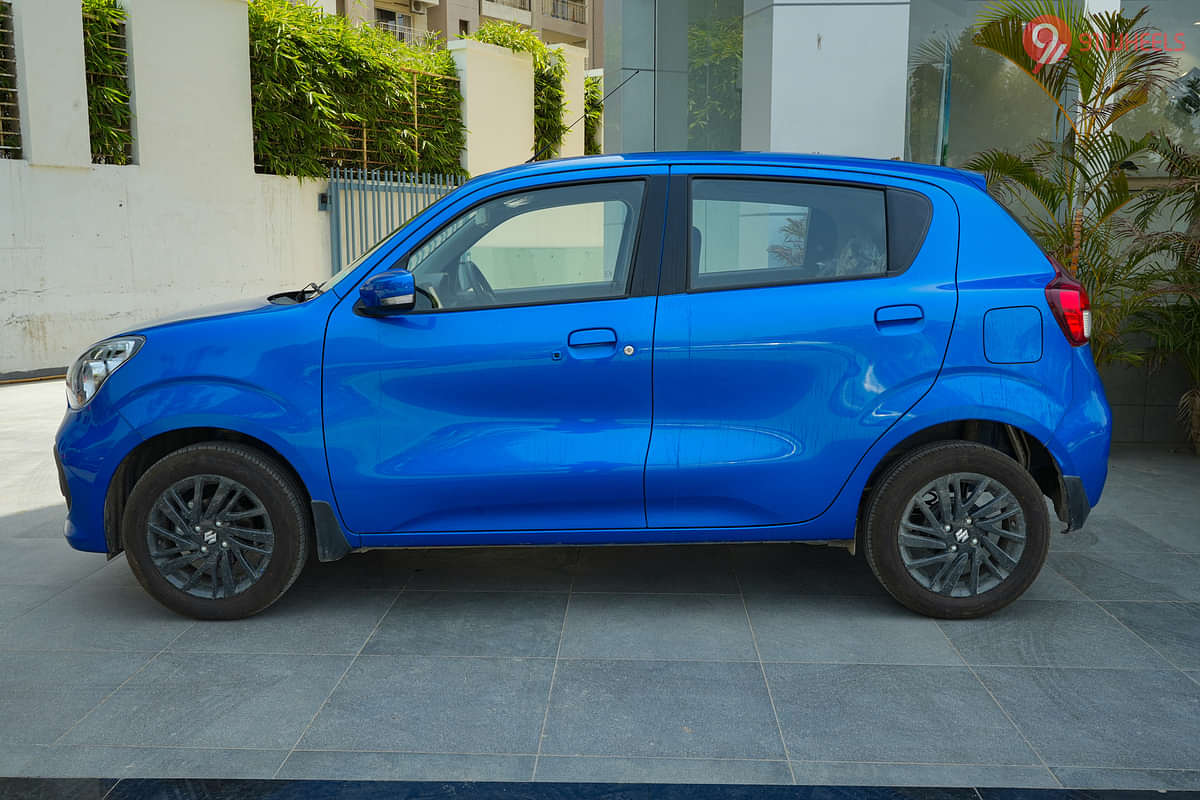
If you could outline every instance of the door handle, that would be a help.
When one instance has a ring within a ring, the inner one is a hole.
[[[922,307],[916,305],[906,304],[904,305],[894,305],[877,308],[875,312],[875,321],[877,328],[891,325],[909,324],[919,322],[924,318]]]
[[[615,347],[617,340],[616,331],[610,328],[592,328],[572,331],[568,337],[568,346],[574,348],[607,345]]]

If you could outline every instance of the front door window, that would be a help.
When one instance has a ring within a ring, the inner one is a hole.
[[[456,219],[414,252],[407,262],[421,292],[417,310],[454,310],[605,299],[626,295],[632,260],[632,245],[643,194],[643,181],[623,181],[525,191],[489,200]]]

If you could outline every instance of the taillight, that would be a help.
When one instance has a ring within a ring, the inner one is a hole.
[[[1056,271],[1054,279],[1046,286],[1045,291],[1048,304],[1064,335],[1072,346],[1082,346],[1089,341],[1091,333],[1091,320],[1090,303],[1086,290],[1080,282],[1068,275],[1056,260],[1051,259]]]

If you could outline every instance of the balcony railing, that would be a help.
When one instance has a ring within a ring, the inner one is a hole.
[[[419,44],[431,37],[437,35],[437,31],[423,31],[395,22],[384,20],[376,20],[374,24],[376,28],[386,31],[400,42],[410,44]]]
[[[543,11],[544,15],[574,23],[587,24],[587,5],[586,0],[544,0]]]

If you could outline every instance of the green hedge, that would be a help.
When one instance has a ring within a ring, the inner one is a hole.
[[[600,130],[604,106],[603,95],[603,81],[599,75],[585,77],[585,155],[594,155],[602,153],[602,143],[598,137]]]
[[[567,109],[564,86],[567,69],[565,60],[559,52],[549,48],[533,31],[513,23],[492,21],[484,24],[469,38],[507,48],[516,52],[527,52],[532,55],[534,79],[534,138],[532,153],[542,159],[553,158],[558,154],[568,126],[564,119]]]
[[[281,0],[252,0],[249,5],[250,57],[255,160],[260,172],[316,178],[327,174],[330,165],[462,174],[460,156],[466,140],[461,114],[461,95],[452,56],[437,41],[417,46],[399,43],[389,33],[367,26],[353,26],[343,17],[324,14],[318,8]]]
[[[132,113],[127,74],[127,49],[125,31],[126,11],[113,0],[82,0],[85,67],[92,162],[122,165],[132,162]]]

